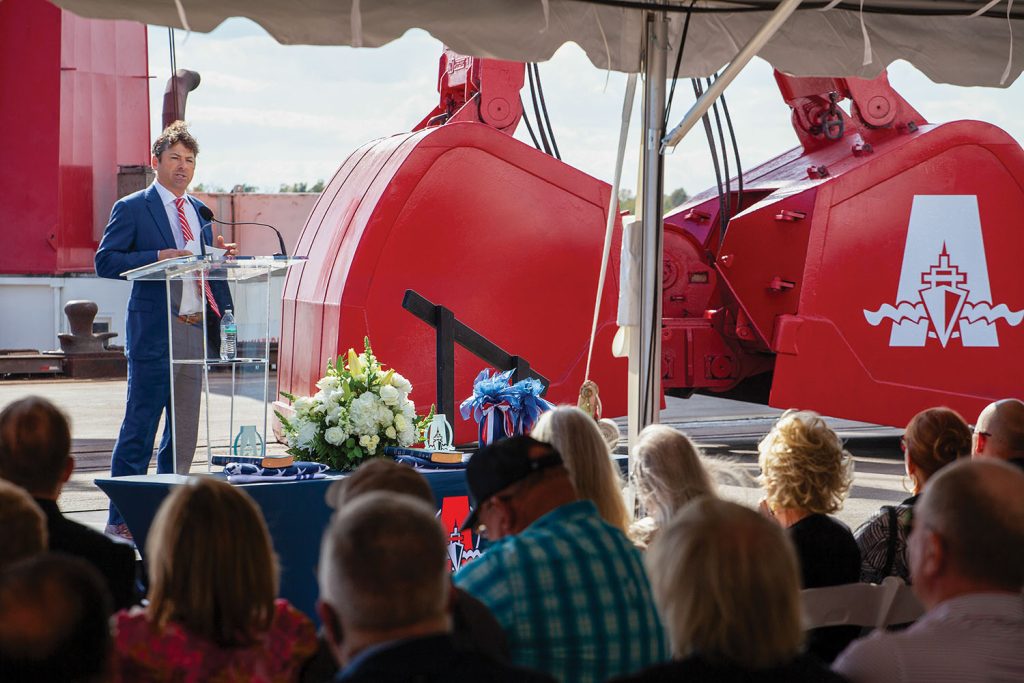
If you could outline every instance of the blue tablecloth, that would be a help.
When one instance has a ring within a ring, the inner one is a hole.
[[[326,504],[324,494],[337,476],[325,479],[291,482],[249,483],[237,485],[255,500],[263,512],[281,568],[281,595],[316,621],[315,604],[318,594],[316,572],[321,537],[332,511]],[[145,543],[156,511],[172,487],[187,481],[189,476],[224,476],[203,474],[189,475],[159,474],[96,479],[95,483],[118,507],[130,529],[145,561]],[[451,533],[449,549],[451,568],[456,569],[480,553],[480,539],[470,532],[462,533],[457,530],[469,511],[464,470],[422,471],[431,485],[442,523]]]

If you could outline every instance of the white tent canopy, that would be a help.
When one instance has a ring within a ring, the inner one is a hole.
[[[464,54],[524,61],[546,61],[566,42],[578,43],[596,67],[625,72],[642,72],[645,10],[666,11],[670,20],[668,43],[676,47],[690,1],[635,2],[614,0],[52,0],[55,4],[86,17],[121,19],[208,32],[230,17],[246,17],[256,22],[281,44],[381,46],[399,38],[411,28],[422,28],[453,49]],[[778,69],[794,75],[857,76],[871,78],[895,60],[906,59],[933,81],[961,85],[1009,85],[1024,69],[1024,49],[1015,54],[1006,80],[1002,76],[1010,57],[1011,39],[1006,0],[995,2],[951,0],[865,0],[862,11],[860,2],[814,2],[807,0],[758,54]],[[697,0],[694,4],[681,76],[709,76],[728,64],[779,3],[774,0]],[[1017,36],[1024,36],[1024,2],[1018,10],[1009,0]],[[864,64],[866,35],[872,61]]]

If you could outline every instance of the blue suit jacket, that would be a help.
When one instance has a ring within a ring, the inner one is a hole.
[[[121,273],[158,261],[158,251],[176,247],[174,236],[158,191],[151,185],[145,189],[123,198],[115,203],[94,260],[97,276],[125,280]],[[134,360],[157,360],[168,357],[168,321],[166,288],[163,281],[134,281],[127,308],[125,347],[128,358]],[[221,311],[231,306],[230,289],[225,281],[210,280],[211,289]],[[202,239],[207,244],[212,244],[212,226],[200,218]],[[216,324],[217,318],[207,309],[207,324]],[[188,197],[197,211],[204,205],[193,197]]]

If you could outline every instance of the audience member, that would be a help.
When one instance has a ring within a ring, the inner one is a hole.
[[[201,477],[175,488],[158,510],[145,547],[150,584],[148,607],[119,612],[113,622],[115,641],[115,673],[121,681],[164,680],[207,681],[294,681],[304,661],[314,654],[316,641],[313,623],[284,600],[277,599],[278,571],[267,528],[258,507],[243,491],[217,479]]]
[[[562,456],[565,467],[580,498],[592,500],[604,520],[626,533],[632,517],[627,511],[622,493],[623,483],[621,479],[618,466],[611,456],[611,452],[595,420],[578,408],[570,406],[560,406],[542,414],[532,430],[533,438],[552,445]]]
[[[834,668],[856,683],[951,682],[1024,681],[1024,513],[1024,472],[996,459],[960,461],[943,469],[931,481],[914,509],[914,527],[909,539],[909,559],[914,591],[925,607],[926,614],[904,632],[877,632],[852,644],[835,662]]]
[[[0,569],[21,560],[43,552],[48,548],[48,541],[45,515],[29,494],[20,487],[0,479]]]
[[[765,498],[761,504],[761,510],[788,531],[798,556],[803,589],[859,582],[860,573],[860,552],[849,527],[829,515],[840,509],[852,482],[852,459],[835,433],[818,414],[808,411],[789,410],[783,413],[767,436],[759,444],[759,461]],[[842,626],[809,631],[808,643],[809,651],[828,663],[858,634],[858,628]]]
[[[667,629],[675,661],[655,666],[632,676],[618,679],[622,682],[714,681],[718,683],[828,683],[842,680],[809,655],[804,654],[799,592],[799,572],[793,548],[782,529],[754,511],[734,503],[704,496],[685,506],[667,523],[648,551],[645,561],[658,608]]]
[[[971,430],[960,415],[949,408],[940,407],[925,410],[915,415],[908,424],[900,443],[904,452],[906,473],[911,482],[912,495],[897,506],[886,506],[857,529],[855,536],[862,557],[860,581],[879,584],[887,576],[896,576],[910,583],[906,549],[909,521],[914,506],[929,479],[943,467],[962,457],[970,456],[971,449]]]
[[[413,468],[385,458],[376,458],[364,462],[351,474],[333,483],[328,489],[327,504],[336,510],[367,493],[384,492],[409,495],[434,508],[435,499],[426,478]],[[452,623],[452,636],[456,649],[477,651],[503,663],[509,659],[508,643],[503,630],[485,605],[464,591],[451,586],[448,606]],[[314,660],[307,663],[302,675],[303,681],[322,681],[333,677],[339,667],[324,643]]]
[[[40,397],[29,397],[11,403],[0,414],[0,476],[28,491],[46,515],[50,549],[80,557],[94,566],[105,579],[116,609],[127,607],[138,602],[135,550],[129,545],[112,539],[83,525],[65,518],[58,507],[57,501],[64,485],[70,479],[75,463],[71,453],[71,440],[69,424],[64,414],[48,400]]]
[[[350,474],[332,483],[327,492],[327,504],[335,510],[339,510],[347,503],[366,493],[385,491],[408,495],[421,500],[428,505],[434,506],[436,501],[427,479],[412,467],[398,463],[388,458],[373,458],[364,462]]]
[[[68,555],[43,553],[10,566],[0,573],[0,678],[6,683],[98,683],[110,680],[111,638],[108,623],[112,609],[109,595],[103,580],[94,567],[82,560]]]
[[[633,468],[632,479],[640,502],[647,516],[634,523],[630,530],[630,535],[639,548],[646,548],[653,539],[659,528],[667,523],[679,509],[698,496],[715,495],[715,488],[712,478],[702,462],[698,447],[683,433],[668,426],[655,424],[647,426],[641,431],[633,448]]]
[[[972,456],[976,458],[990,457],[1004,460],[1024,470],[1024,401],[1014,398],[1007,398],[989,404],[980,414],[973,432],[972,445]]]
[[[342,668],[335,681],[393,683],[412,681],[430,683],[454,680],[481,681],[546,681],[550,678],[500,663],[481,653],[458,649],[452,636],[448,610],[450,581],[447,556],[447,536],[436,521],[433,506],[405,494],[384,491],[367,493],[347,502],[336,512],[322,542],[319,572],[320,596],[318,610],[328,636],[328,641]]]
[[[524,435],[496,442],[477,451],[467,465],[466,478],[473,508],[465,527],[477,526],[492,543],[483,555],[462,568],[455,576],[455,583],[483,601],[506,630],[514,663],[548,672],[561,682],[603,681],[612,676],[628,674],[667,659],[668,652],[639,553],[622,532],[601,517],[592,501],[579,499],[559,453],[549,445]]]

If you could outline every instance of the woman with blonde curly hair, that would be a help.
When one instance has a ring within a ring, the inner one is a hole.
[[[972,432],[965,420],[957,412],[945,407],[925,409],[913,416],[907,426],[900,442],[904,452],[906,473],[910,480],[912,496],[896,506],[886,506],[856,530],[855,537],[862,554],[861,582],[879,583],[887,576],[897,576],[910,583],[907,555],[907,540],[911,513],[914,505],[929,479],[942,468],[960,458],[971,456]]]
[[[700,496],[715,495],[715,488],[712,478],[703,463],[698,447],[683,433],[669,426],[656,424],[645,427],[639,434],[633,450],[633,470],[631,478],[640,502],[648,515],[633,524],[630,529],[630,535],[636,545],[642,548],[646,548],[660,528],[668,523],[672,516],[687,503]]]
[[[613,460],[608,446],[595,420],[580,409],[569,406],[560,406],[542,414],[530,434],[538,440],[551,444],[562,456],[567,470],[579,496],[594,502],[603,519],[627,534],[631,518],[627,511],[622,493],[622,483],[617,464]]]
[[[860,574],[860,552],[849,527],[830,515],[841,508],[852,483],[852,458],[837,435],[818,414],[810,411],[787,410],[778,420],[767,436],[758,445],[761,474],[760,480],[765,496],[760,509],[786,530],[794,544],[800,564],[803,589],[858,582]],[[857,628],[833,627],[813,630],[809,635],[809,650],[828,663],[858,634]]]
[[[312,621],[285,601],[277,598],[278,570],[266,524],[257,505],[245,492],[222,481],[202,476],[174,489],[159,509],[145,546],[150,586],[148,606],[119,612],[112,620],[115,648],[114,661],[115,681],[265,681],[270,683],[296,680],[302,665],[316,650],[316,636]]]

